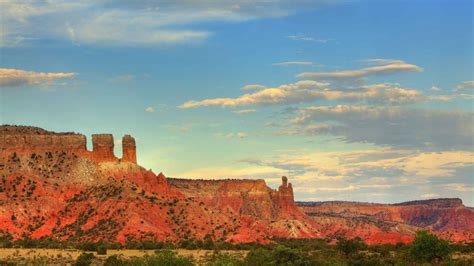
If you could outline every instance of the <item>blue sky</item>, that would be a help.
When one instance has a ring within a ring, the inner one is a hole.
[[[169,176],[195,178],[264,178],[270,186],[277,187],[280,175],[288,175],[294,186],[297,200],[351,200],[377,202],[397,202],[422,198],[459,197],[468,205],[474,206],[473,163],[473,2],[469,1],[226,1],[217,4],[213,1],[81,1],[73,2],[54,0],[16,3],[8,0],[0,3],[0,123],[33,125],[56,131],[76,131],[86,134],[110,132],[118,139],[127,132],[137,137],[139,163],[157,172],[162,171]],[[120,156],[121,150],[118,143],[115,151]]]

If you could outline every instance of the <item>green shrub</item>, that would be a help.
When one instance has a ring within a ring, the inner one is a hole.
[[[106,255],[107,253],[107,246],[104,244],[98,244],[97,247],[97,254],[100,255]]]
[[[339,239],[337,243],[336,248],[343,253],[346,257],[361,250],[365,250],[368,246],[359,238],[349,239],[345,239],[341,238],[343,239]]]
[[[76,260],[74,264],[72,265],[77,266],[88,266],[92,264],[92,260],[93,260],[95,256],[91,253],[82,253]]]
[[[439,239],[437,236],[430,233],[424,230],[416,232],[416,236],[414,241],[409,249],[409,253],[412,258],[416,261],[421,262],[439,262],[444,260],[449,259],[452,252],[452,248],[448,241]]]
[[[112,255],[112,256],[107,257],[103,265],[106,266],[122,266],[129,265],[129,263],[127,263],[127,261],[120,258],[116,255]]]

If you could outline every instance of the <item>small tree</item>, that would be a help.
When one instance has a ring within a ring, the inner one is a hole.
[[[449,258],[453,250],[452,249],[448,241],[439,239],[437,236],[432,234],[424,230],[416,232],[416,236],[414,241],[409,249],[409,254],[416,260],[422,262],[438,262]]]
[[[363,250],[367,248],[367,246],[359,237],[352,239],[345,239],[343,238],[338,240],[337,245],[337,249],[342,252],[346,256],[348,256],[359,251],[359,250]]]
[[[94,255],[91,253],[82,253],[76,260],[74,264],[72,265],[77,266],[88,266],[92,264],[92,259],[93,261]]]
[[[106,255],[107,253],[107,248],[105,244],[101,243],[97,245],[97,254],[100,255]]]

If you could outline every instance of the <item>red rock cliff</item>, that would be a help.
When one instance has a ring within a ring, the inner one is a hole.
[[[33,127],[2,126],[0,129],[0,153],[7,153],[15,152],[20,153],[29,153],[49,151],[69,151],[81,154],[86,153],[86,138],[83,134],[69,133],[56,133]]]

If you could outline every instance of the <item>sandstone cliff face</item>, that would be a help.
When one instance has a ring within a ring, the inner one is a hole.
[[[461,199],[436,199],[408,202],[393,205],[350,202],[325,202],[319,203],[299,202],[298,207],[311,217],[319,225],[327,227],[326,231],[329,236],[360,237],[370,243],[385,243],[408,242],[412,241],[415,231],[422,229],[427,229],[445,239],[457,242],[469,242],[474,241],[474,210],[463,205]]]
[[[3,153],[12,153],[11,152],[26,153],[37,151],[52,151],[65,150],[83,154],[86,150],[86,139],[84,135],[71,133],[54,134],[49,132],[44,134],[37,133],[43,131],[35,131],[31,128],[29,131],[25,130],[21,133],[14,127],[4,127],[0,132],[0,152]]]
[[[234,216],[245,226],[241,226],[237,234],[229,238],[229,241],[238,242],[246,242],[258,240],[264,242],[273,237],[291,237],[296,238],[321,237],[320,231],[316,229],[312,220],[299,210],[294,203],[292,187],[287,181],[287,177],[282,177],[282,184],[277,191],[268,187],[263,180],[201,180],[169,179],[168,181],[171,186],[182,192],[188,197],[198,200],[217,209],[230,212]]]

